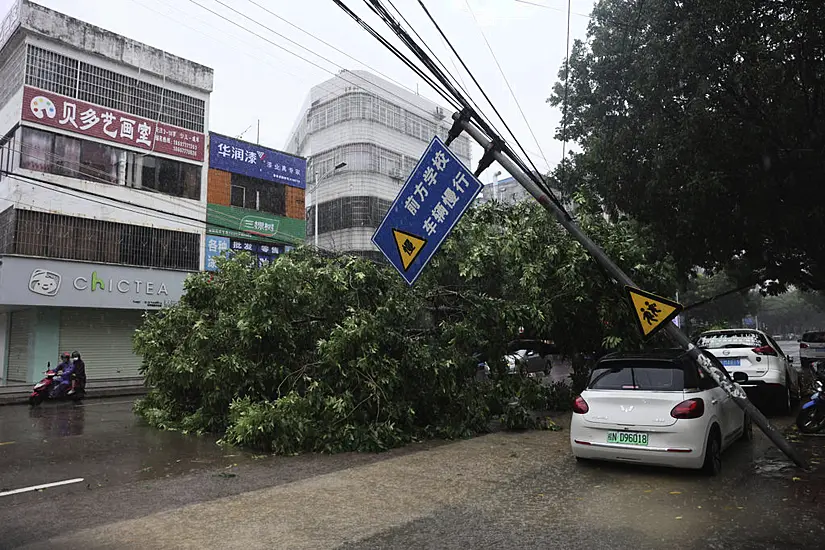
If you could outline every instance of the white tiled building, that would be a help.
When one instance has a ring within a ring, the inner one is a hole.
[[[342,71],[339,75],[312,88],[286,146],[288,152],[308,158],[307,179],[307,240],[311,243],[315,241],[314,208],[318,204],[318,244],[321,248],[378,258],[382,255],[369,240],[403,184],[434,135],[445,139],[452,124],[452,112],[431,101],[365,71]],[[470,166],[470,140],[463,134],[450,147],[466,165]]]

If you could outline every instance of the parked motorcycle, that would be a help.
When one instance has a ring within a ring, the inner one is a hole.
[[[816,380],[814,384],[816,391],[808,402],[803,405],[797,417],[796,422],[798,428],[802,433],[811,434],[816,433],[825,429],[825,386],[822,381],[825,380],[825,363],[818,362],[812,365],[815,374]]]
[[[62,381],[62,370],[53,370],[49,362],[43,379],[35,385],[29,399],[30,406],[37,406],[47,399],[62,400],[70,400],[74,401],[82,399],[85,394],[85,389],[80,388],[72,394],[68,394],[68,390],[62,391],[56,391]]]

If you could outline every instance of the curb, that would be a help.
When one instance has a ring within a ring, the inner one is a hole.
[[[87,390],[83,400],[91,400],[101,398],[145,395],[147,390],[143,385],[126,385],[122,386],[114,386],[94,388]],[[28,404],[28,400],[32,390],[29,386],[18,388],[0,388],[0,406],[11,405]]]

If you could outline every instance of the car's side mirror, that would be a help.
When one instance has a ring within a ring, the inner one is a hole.
[[[790,356],[787,356],[788,359],[790,363],[793,363],[794,361],[794,357],[789,355]]]
[[[734,372],[732,376],[734,381],[738,383],[743,383],[748,381],[748,376],[746,373],[742,372]]]

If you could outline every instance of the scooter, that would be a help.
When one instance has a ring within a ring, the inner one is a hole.
[[[825,385],[822,384],[825,377],[821,368],[815,368],[817,379],[815,382],[815,387],[816,391],[808,402],[803,405],[796,419],[796,424],[800,432],[807,434],[811,434],[816,433],[825,429]],[[825,364],[816,366],[825,368]]]
[[[52,369],[49,362],[43,379],[35,385],[29,399],[30,406],[37,406],[47,399],[62,400],[71,400],[75,401],[83,398],[85,394],[85,388],[78,388],[73,394],[69,395],[67,390],[54,395],[52,390],[56,389],[62,381],[62,370],[56,371]]]

